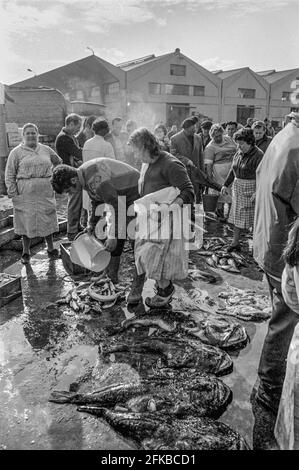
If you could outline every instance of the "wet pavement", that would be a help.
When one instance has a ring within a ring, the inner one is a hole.
[[[75,405],[48,403],[49,394],[53,390],[94,390],[97,383],[104,378],[104,383],[111,383],[119,378],[134,381],[139,375],[128,364],[106,364],[98,353],[98,346],[107,325],[116,325],[131,314],[124,308],[124,302],[118,306],[99,314],[86,315],[75,312],[67,306],[58,306],[53,303],[67,293],[80,279],[71,277],[66,273],[61,260],[49,261],[45,248],[32,259],[31,265],[22,268],[22,282],[23,296],[0,309],[0,420],[0,449],[135,449],[131,440],[127,441],[114,432],[110,426],[103,421],[92,416],[77,412]],[[258,362],[267,328],[267,322],[261,323],[241,322],[246,327],[250,341],[244,349],[231,353],[234,363],[234,371],[222,379],[233,391],[233,400],[220,420],[237,430],[252,447],[254,422],[250,397],[257,375]],[[241,275],[227,273],[223,271],[207,269],[217,274],[217,283],[211,284],[201,281],[186,281],[178,287],[180,296],[187,299],[190,287],[207,291],[209,295],[214,298],[229,285],[240,288],[253,289],[260,293],[267,293],[267,285],[253,263],[250,267],[242,269]],[[125,285],[129,286],[133,256],[129,250],[123,256],[120,274],[123,278]],[[220,226],[212,221],[206,221],[207,234],[230,236],[228,226]],[[192,267],[206,268],[203,260],[195,252],[191,254]],[[144,297],[152,293],[153,281],[148,281],[144,290]],[[254,445],[259,448],[259,437]]]

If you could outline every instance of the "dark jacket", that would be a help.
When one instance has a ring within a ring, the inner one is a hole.
[[[296,216],[299,216],[299,128],[290,123],[274,137],[275,145],[270,145],[257,170],[257,184],[254,229],[254,258],[267,274],[280,278],[284,267],[282,252],[287,241],[289,229]]]
[[[61,131],[56,138],[55,145],[57,153],[63,161],[63,163],[74,167],[78,167],[82,162],[82,150],[79,146],[77,141],[75,137],[68,133],[64,127]]]
[[[180,132],[171,137],[170,150],[171,154],[175,156],[185,164],[188,158],[192,161],[196,167],[204,170],[202,150],[200,137],[196,134],[194,134],[194,142],[193,147],[188,137],[182,129]]]
[[[272,140],[272,137],[270,137],[265,134],[261,140],[256,141],[256,146],[262,150],[265,153],[269,145]]]
[[[257,146],[253,146],[245,155],[241,150],[238,150],[233,159],[232,165],[229,173],[223,185],[227,187],[232,183],[235,178],[247,180],[256,180],[256,171],[262,159],[264,154]]]
[[[171,186],[178,188],[181,191],[180,196],[184,202],[184,204],[192,204],[194,201],[194,191],[185,166],[176,158],[167,152],[161,151],[159,159],[153,163],[149,165],[144,177],[144,180],[142,185],[141,194],[143,196]]]

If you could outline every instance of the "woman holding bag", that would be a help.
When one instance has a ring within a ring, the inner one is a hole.
[[[194,198],[193,186],[188,176],[186,168],[179,160],[168,153],[161,150],[156,137],[147,128],[140,128],[133,132],[129,140],[135,155],[143,162],[139,184],[139,191],[144,200],[145,209],[148,217],[160,217],[160,226],[165,225],[164,214],[169,218],[169,236],[164,238],[162,233],[160,239],[148,237],[138,238],[138,231],[135,243],[135,261],[138,274],[146,273],[147,278],[156,279],[156,294],[151,298],[146,298],[145,303],[152,308],[157,308],[165,306],[170,302],[175,289],[172,281],[186,278],[188,269],[188,258],[185,246],[185,241],[182,236],[178,239],[173,238],[175,222],[169,214],[173,209],[173,214],[181,213],[181,209],[184,204],[193,204]],[[158,206],[145,207],[149,199],[151,203],[156,202],[169,204],[168,209],[163,214],[163,210],[157,214],[152,213]],[[146,198],[149,194],[150,198]]]

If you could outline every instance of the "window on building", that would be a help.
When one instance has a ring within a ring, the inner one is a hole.
[[[256,91],[255,89],[251,89],[239,88],[238,91],[238,93],[241,98],[250,99],[254,99],[256,95]]]
[[[287,101],[291,100],[290,99],[291,92],[285,91],[283,91],[282,94],[282,100]]]
[[[161,84],[159,83],[149,83],[149,93],[152,94],[161,94]]]
[[[91,93],[90,96],[95,98],[96,97],[100,97],[101,95],[101,90],[99,86],[96,86],[91,89]]]
[[[84,99],[84,94],[82,90],[77,90],[76,95],[76,99],[80,101],[83,101]]]
[[[119,82],[114,82],[107,85],[107,94],[110,95],[116,94],[119,93],[120,89],[120,87]]]
[[[205,87],[203,86],[193,86],[193,95],[196,96],[204,96],[205,94]]]
[[[186,67],[185,65],[181,65],[171,64],[170,67],[170,75],[179,76],[186,76]]]
[[[189,95],[189,85],[185,85],[169,84],[165,84],[165,93],[171,95]]]

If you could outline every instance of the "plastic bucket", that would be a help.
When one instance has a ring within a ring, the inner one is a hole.
[[[111,254],[105,250],[103,243],[90,234],[84,233],[76,238],[73,243],[70,252],[70,257],[72,262],[88,269],[95,272],[100,272],[104,270],[108,265],[110,261]]]
[[[215,194],[203,194],[202,197],[203,202],[203,206],[204,212],[215,212],[217,207],[217,203],[218,201],[219,195]]]

